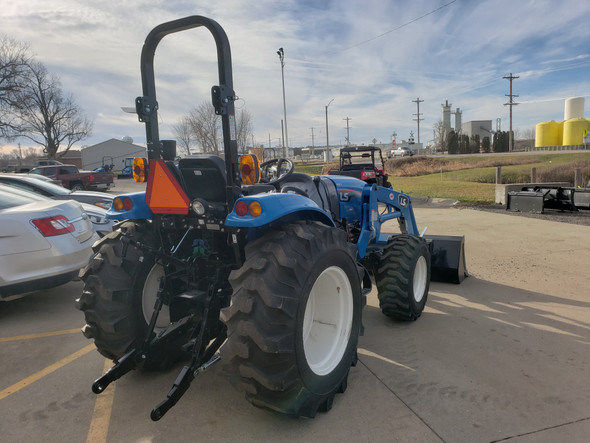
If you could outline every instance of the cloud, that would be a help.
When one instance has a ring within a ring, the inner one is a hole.
[[[329,100],[330,139],[336,142],[345,139],[345,117],[351,117],[351,141],[362,143],[375,139],[387,142],[394,130],[404,139],[415,129],[416,97],[421,98],[423,140],[441,115],[441,104],[446,100],[463,110],[463,121],[503,118],[502,127],[508,128],[506,98],[509,83],[501,77],[512,73],[521,77],[512,84],[523,103],[514,109],[514,126],[528,126],[563,114],[563,104],[546,98],[587,94],[590,89],[590,30],[586,22],[590,5],[576,0],[515,2],[507,0],[469,1],[465,0],[365,1],[260,0],[254,3],[235,0],[216,2],[177,0],[151,2],[102,0],[96,2],[23,0],[0,9],[0,27],[4,33],[30,43],[34,54],[61,78],[64,89],[72,93],[94,123],[94,134],[85,145],[130,135],[139,143],[144,142],[143,128],[134,116],[121,113],[120,106],[130,106],[141,91],[139,56],[146,34],[159,23],[194,14],[212,17],[224,27],[232,47],[234,87],[240,99],[236,106],[245,107],[253,116],[256,142],[265,143],[280,138],[283,115],[281,69],[276,50],[282,46],[285,51],[285,82],[290,146],[311,144],[311,126],[316,135],[325,133],[325,107]],[[156,53],[156,75],[162,122],[161,133],[171,137],[171,126],[193,106],[210,99],[210,87],[218,83],[215,47],[211,37],[203,30],[192,30],[164,38]]]

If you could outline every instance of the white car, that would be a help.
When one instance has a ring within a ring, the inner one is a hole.
[[[102,238],[113,230],[114,221],[106,218],[107,210],[97,205],[88,203],[86,201],[95,201],[94,195],[90,200],[84,195],[78,201],[78,196],[74,196],[76,193],[61,187],[49,184],[45,184],[45,188],[30,187],[27,183],[22,182],[22,178],[18,177],[19,181],[15,182],[4,182],[3,177],[0,173],[0,189],[9,190],[12,192],[35,201],[50,199],[67,200],[73,200],[79,202],[83,210],[88,216],[93,226],[94,231]],[[47,186],[63,189],[68,194],[58,194],[54,196],[45,195]],[[90,191],[81,191],[82,194],[87,194]],[[106,202],[112,205],[112,200]],[[28,179],[34,182],[37,179]],[[66,198],[71,195],[71,198]]]
[[[19,297],[27,293],[60,285],[68,282],[77,276],[79,269],[86,265],[92,254],[92,245],[99,239],[88,216],[82,209],[79,203],[72,201],[57,201],[49,199],[35,200],[15,192],[10,188],[0,187],[0,301]]]

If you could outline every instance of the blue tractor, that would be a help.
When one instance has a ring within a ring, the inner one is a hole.
[[[383,313],[396,320],[417,320],[425,307],[432,273],[460,281],[464,275],[463,238],[427,239],[419,235],[409,195],[346,176],[310,176],[296,172],[290,159],[280,158],[259,163],[254,155],[238,156],[230,48],[225,32],[216,21],[197,15],[158,25],[147,37],[141,55],[143,96],[136,98],[136,112],[146,128],[148,159],[134,159],[133,175],[137,182],[147,181],[145,192],[117,196],[107,217],[119,220],[115,230],[94,245],[94,255],[80,274],[85,286],[75,305],[85,314],[84,336],[93,340],[99,352],[116,363],[91,386],[99,394],[113,381],[133,369],[166,369],[183,358],[187,362],[166,398],[151,411],[151,419],[158,420],[179,400],[197,374],[219,360],[227,366],[231,381],[255,405],[293,416],[314,417],[318,411],[329,411],[336,394],[346,391],[349,369],[357,364],[357,342],[363,331],[361,313],[374,281]],[[219,85],[212,87],[212,103],[222,122],[225,159],[211,155],[196,155],[183,158],[175,165],[175,141],[159,139],[153,60],[157,44],[168,34],[203,26],[211,32],[217,45]],[[382,224],[396,219],[401,231],[395,235],[382,232]],[[455,266],[447,259],[450,249],[459,257]],[[444,257],[437,266],[430,263],[433,256]]]

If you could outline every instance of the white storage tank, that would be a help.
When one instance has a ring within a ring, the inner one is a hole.
[[[578,97],[576,98],[569,98],[565,100],[564,117],[565,121],[572,119],[577,119],[584,118],[584,103],[585,105],[584,97]]]

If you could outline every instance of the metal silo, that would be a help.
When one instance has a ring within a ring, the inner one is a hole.
[[[445,100],[445,104],[442,104],[442,119],[443,127],[446,133],[450,132],[451,128],[451,122],[450,124],[451,116],[451,106],[448,102],[448,100]]]

